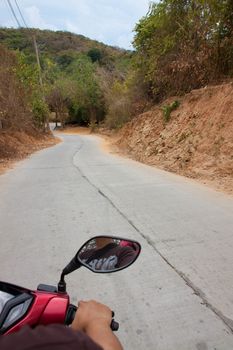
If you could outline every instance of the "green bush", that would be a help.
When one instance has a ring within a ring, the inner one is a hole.
[[[100,49],[96,48],[92,48],[92,49],[88,51],[87,56],[90,57],[90,58],[92,62],[101,61],[101,60],[103,57],[103,55]]]
[[[35,97],[32,102],[32,111],[36,126],[42,128],[43,128],[45,124],[48,119],[49,114],[49,110],[47,105],[45,101],[41,98],[39,97]]]
[[[171,117],[171,112],[179,107],[180,103],[178,100],[175,100],[172,104],[168,105],[165,105],[162,107],[163,115],[165,123],[169,122],[169,121]]]

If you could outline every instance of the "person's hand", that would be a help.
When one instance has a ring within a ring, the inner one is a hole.
[[[73,330],[80,330],[86,332],[88,328],[89,328],[96,325],[105,327],[110,327],[111,322],[112,318],[112,313],[110,309],[105,305],[100,303],[93,300],[89,301],[80,301],[78,304],[78,309],[76,313],[74,321],[73,321],[71,326]]]
[[[76,313],[75,318],[71,326],[74,331],[82,331],[98,344],[105,350],[123,350],[123,349],[118,339],[111,330],[110,326],[112,318],[112,311],[105,305],[92,300],[93,301],[80,301],[78,304],[78,309]]]

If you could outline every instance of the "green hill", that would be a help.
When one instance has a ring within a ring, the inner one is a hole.
[[[10,49],[17,49],[22,50],[28,53],[33,53],[32,39],[32,35],[35,34],[40,48],[41,53],[47,53],[45,54],[55,55],[59,53],[63,53],[65,51],[70,51],[86,53],[93,48],[97,48],[102,51],[109,55],[118,56],[126,53],[126,50],[106,45],[102,43],[95,40],[92,40],[82,35],[78,35],[70,32],[33,29],[19,28],[21,29],[5,28],[0,28],[0,42],[6,45]]]
[[[79,35],[63,31],[57,31],[33,29],[27,29],[23,28],[19,29],[7,28],[0,28],[0,43],[4,44],[9,49],[22,51],[32,62],[35,61],[35,56],[32,36],[35,35],[41,56],[42,62],[44,57],[49,57],[57,63],[63,65],[69,64],[79,53],[87,54],[89,53],[93,60],[96,58],[102,65],[106,66],[110,69],[114,69],[115,66],[124,70],[124,66],[126,66],[132,54],[131,52],[117,47],[109,46],[95,40],[92,40],[82,35]]]

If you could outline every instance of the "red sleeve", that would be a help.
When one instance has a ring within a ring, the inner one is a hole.
[[[14,349],[21,350],[103,350],[103,349],[82,332],[74,332],[72,329],[62,325],[50,325],[48,326],[39,326],[34,329],[27,327],[22,328],[19,332],[4,336],[0,336],[0,350],[10,350]]]

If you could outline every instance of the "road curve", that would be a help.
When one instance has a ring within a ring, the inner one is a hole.
[[[53,147],[36,153],[28,159],[17,164],[15,168],[0,177],[0,250],[1,272],[0,279],[33,288],[39,283],[56,284],[61,269],[74,254],[83,241],[92,236],[101,233],[121,235],[137,239],[142,244],[143,250],[140,258],[132,267],[117,274],[101,275],[93,274],[83,268],[67,277],[68,290],[74,299],[97,299],[106,303],[113,308],[121,325],[119,336],[126,349],[203,350],[211,349],[226,350],[233,348],[233,300],[232,293],[233,275],[232,271],[233,261],[233,198],[214,191],[187,179],[103,151],[101,147],[101,139],[94,136],[62,135],[64,142]]]

